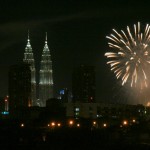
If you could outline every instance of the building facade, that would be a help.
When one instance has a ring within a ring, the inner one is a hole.
[[[32,106],[36,106],[37,105],[36,102],[36,73],[35,64],[34,57],[32,49],[30,42],[29,36],[29,32],[28,34],[27,44],[26,46],[24,56],[23,62],[28,63],[30,65],[31,73],[31,99],[32,103],[31,104]]]
[[[47,33],[46,36],[45,45],[43,50],[40,64],[39,81],[39,106],[44,107],[46,106],[46,100],[51,99],[49,98],[53,98],[53,77],[52,64],[50,52],[47,42]]]
[[[66,103],[68,102],[69,98],[69,92],[67,88],[64,88],[60,90],[59,94],[59,98],[61,102]]]
[[[96,119],[109,119],[107,118],[118,119],[116,118],[124,119],[128,118],[130,119],[142,117],[147,116],[145,117],[150,118],[150,107],[145,106],[140,104],[136,105],[119,104],[95,103],[82,103],[79,102],[75,103],[65,103],[64,106],[66,109],[66,116],[69,117],[76,118],[74,119],[84,118],[89,119],[87,118]]]
[[[82,65],[74,69],[72,79],[72,90],[73,102],[82,102],[86,103],[86,102],[88,103],[95,102],[95,70],[94,66],[93,66]]]
[[[10,114],[14,114],[15,111],[17,114],[17,110],[22,110],[24,108],[30,107],[31,105],[31,74],[30,65],[25,63],[21,63],[23,64],[19,64],[11,66],[10,65],[9,72],[9,86],[8,90],[9,94],[9,106]]]

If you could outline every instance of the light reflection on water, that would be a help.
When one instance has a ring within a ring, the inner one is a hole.
[[[46,139],[46,134],[42,135],[42,139],[45,143]]]

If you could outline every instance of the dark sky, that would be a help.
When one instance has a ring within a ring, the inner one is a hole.
[[[145,1],[140,2],[115,0],[110,1],[96,0],[98,1],[90,0],[64,0],[60,1],[56,0],[49,0],[45,1],[35,0],[36,1],[12,0],[11,2],[2,0],[0,3],[0,66],[1,70],[0,77],[0,96],[4,96],[8,94],[8,67],[11,65],[22,61],[25,48],[27,41],[27,36],[28,28],[30,31],[30,38],[35,58],[37,68],[38,68],[41,54],[43,49],[45,38],[45,32],[48,32],[48,43],[51,54],[53,69],[55,95],[57,95],[59,89],[66,87],[71,91],[71,77],[73,68],[80,64],[94,65],[96,68],[96,93],[97,101],[108,101],[114,97],[118,84],[118,83],[111,72],[109,66],[106,65],[106,59],[103,54],[109,50],[105,36],[111,34],[113,27],[117,30],[125,30],[127,25],[132,26],[139,21],[145,26],[146,23],[150,23],[150,13],[149,4]]]

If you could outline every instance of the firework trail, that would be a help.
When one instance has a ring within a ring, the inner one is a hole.
[[[123,85],[128,82],[129,82],[131,87],[138,87],[141,89],[148,87],[148,82],[150,75],[150,28],[149,24],[146,25],[144,30],[142,32],[141,26],[139,21],[136,26],[136,24],[134,24],[133,30],[133,34],[131,31],[129,27],[127,25],[127,30],[125,33],[122,29],[119,33],[114,28],[113,30],[113,34],[109,34],[111,35],[105,37],[111,42],[108,42],[109,47],[114,51],[110,52],[105,52],[105,56],[110,60],[106,63],[111,65],[111,69],[115,74],[117,78],[118,79],[122,79],[122,85]]]

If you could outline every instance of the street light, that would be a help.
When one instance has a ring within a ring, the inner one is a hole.
[[[127,125],[128,124],[127,120],[124,120],[123,123],[123,125]]]
[[[73,120],[70,120],[69,122],[69,126],[70,124],[71,126],[74,124]]]
[[[107,124],[105,123],[104,122],[103,127],[107,127]]]

